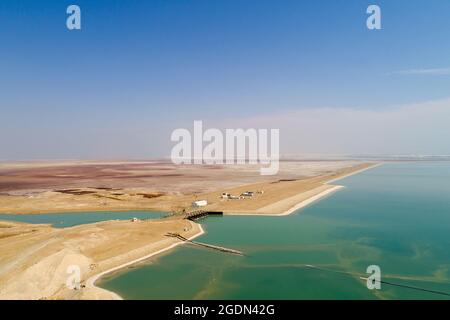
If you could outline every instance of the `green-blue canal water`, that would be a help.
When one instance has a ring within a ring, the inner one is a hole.
[[[230,216],[210,217],[201,221],[206,233],[195,240],[241,250],[248,255],[243,257],[185,245],[138,266],[106,277],[100,282],[100,286],[129,299],[450,299],[448,296],[383,284],[380,290],[369,290],[360,276],[367,276],[366,270],[369,265],[378,265],[381,269],[381,279],[387,282],[450,293],[450,162],[424,162],[386,164],[336,182],[345,188],[289,216],[281,217]],[[338,273],[334,271],[341,271],[349,274]],[[313,264],[316,268],[306,267]]]
[[[0,220],[5,220],[22,222],[40,224],[52,224],[54,227],[59,228],[69,227],[77,225],[109,220],[127,220],[135,217],[139,219],[157,219],[166,215],[168,213],[147,211],[126,211],[122,212],[91,212],[69,213],[36,214],[13,215],[11,214],[0,214]]]

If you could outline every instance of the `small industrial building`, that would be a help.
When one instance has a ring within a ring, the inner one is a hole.
[[[192,207],[194,207],[194,208],[206,206],[208,204],[207,200],[197,200],[193,202],[192,203]]]

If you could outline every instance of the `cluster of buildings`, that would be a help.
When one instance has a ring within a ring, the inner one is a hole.
[[[251,191],[246,191],[237,196],[233,195],[229,193],[223,192],[221,198],[224,199],[244,199],[253,197],[256,194],[262,194],[265,192],[263,191],[255,191],[257,192]]]
[[[251,198],[256,194],[262,194],[265,192],[261,190],[262,191],[246,191],[242,193],[239,196],[235,195],[230,194],[232,193],[223,192],[221,196],[222,199],[229,199],[234,200],[247,199]],[[198,208],[203,207],[208,205],[208,201],[206,200],[197,200],[192,202],[192,207],[194,208]]]

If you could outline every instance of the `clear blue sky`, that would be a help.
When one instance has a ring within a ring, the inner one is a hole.
[[[1,0],[0,5],[0,159],[114,157],[140,157],[166,155],[169,141],[167,134],[176,124],[195,119],[218,119],[235,115],[247,117],[297,111],[306,108],[347,108],[382,110],[391,106],[450,98],[450,0],[379,1],[337,0],[304,1],[296,0],[126,0],[67,1]],[[382,31],[369,31],[366,27],[366,9],[369,4],[379,4],[382,10]],[[71,4],[80,5],[82,12],[82,31],[66,30],[66,7]]]

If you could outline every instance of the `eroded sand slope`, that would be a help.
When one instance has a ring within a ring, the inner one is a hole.
[[[68,267],[74,265],[80,267],[82,283],[93,275],[140,258],[167,247],[179,241],[173,238],[164,236],[169,232],[181,234],[186,237],[190,237],[200,232],[199,226],[187,220],[177,219],[164,219],[159,221],[151,220],[134,222],[126,221],[111,221],[79,226],[63,229],[56,229],[46,225],[34,225],[18,223],[0,222],[0,299],[110,299],[116,297],[108,292],[97,288],[84,288],[80,290],[68,290],[65,285],[69,276]]]

